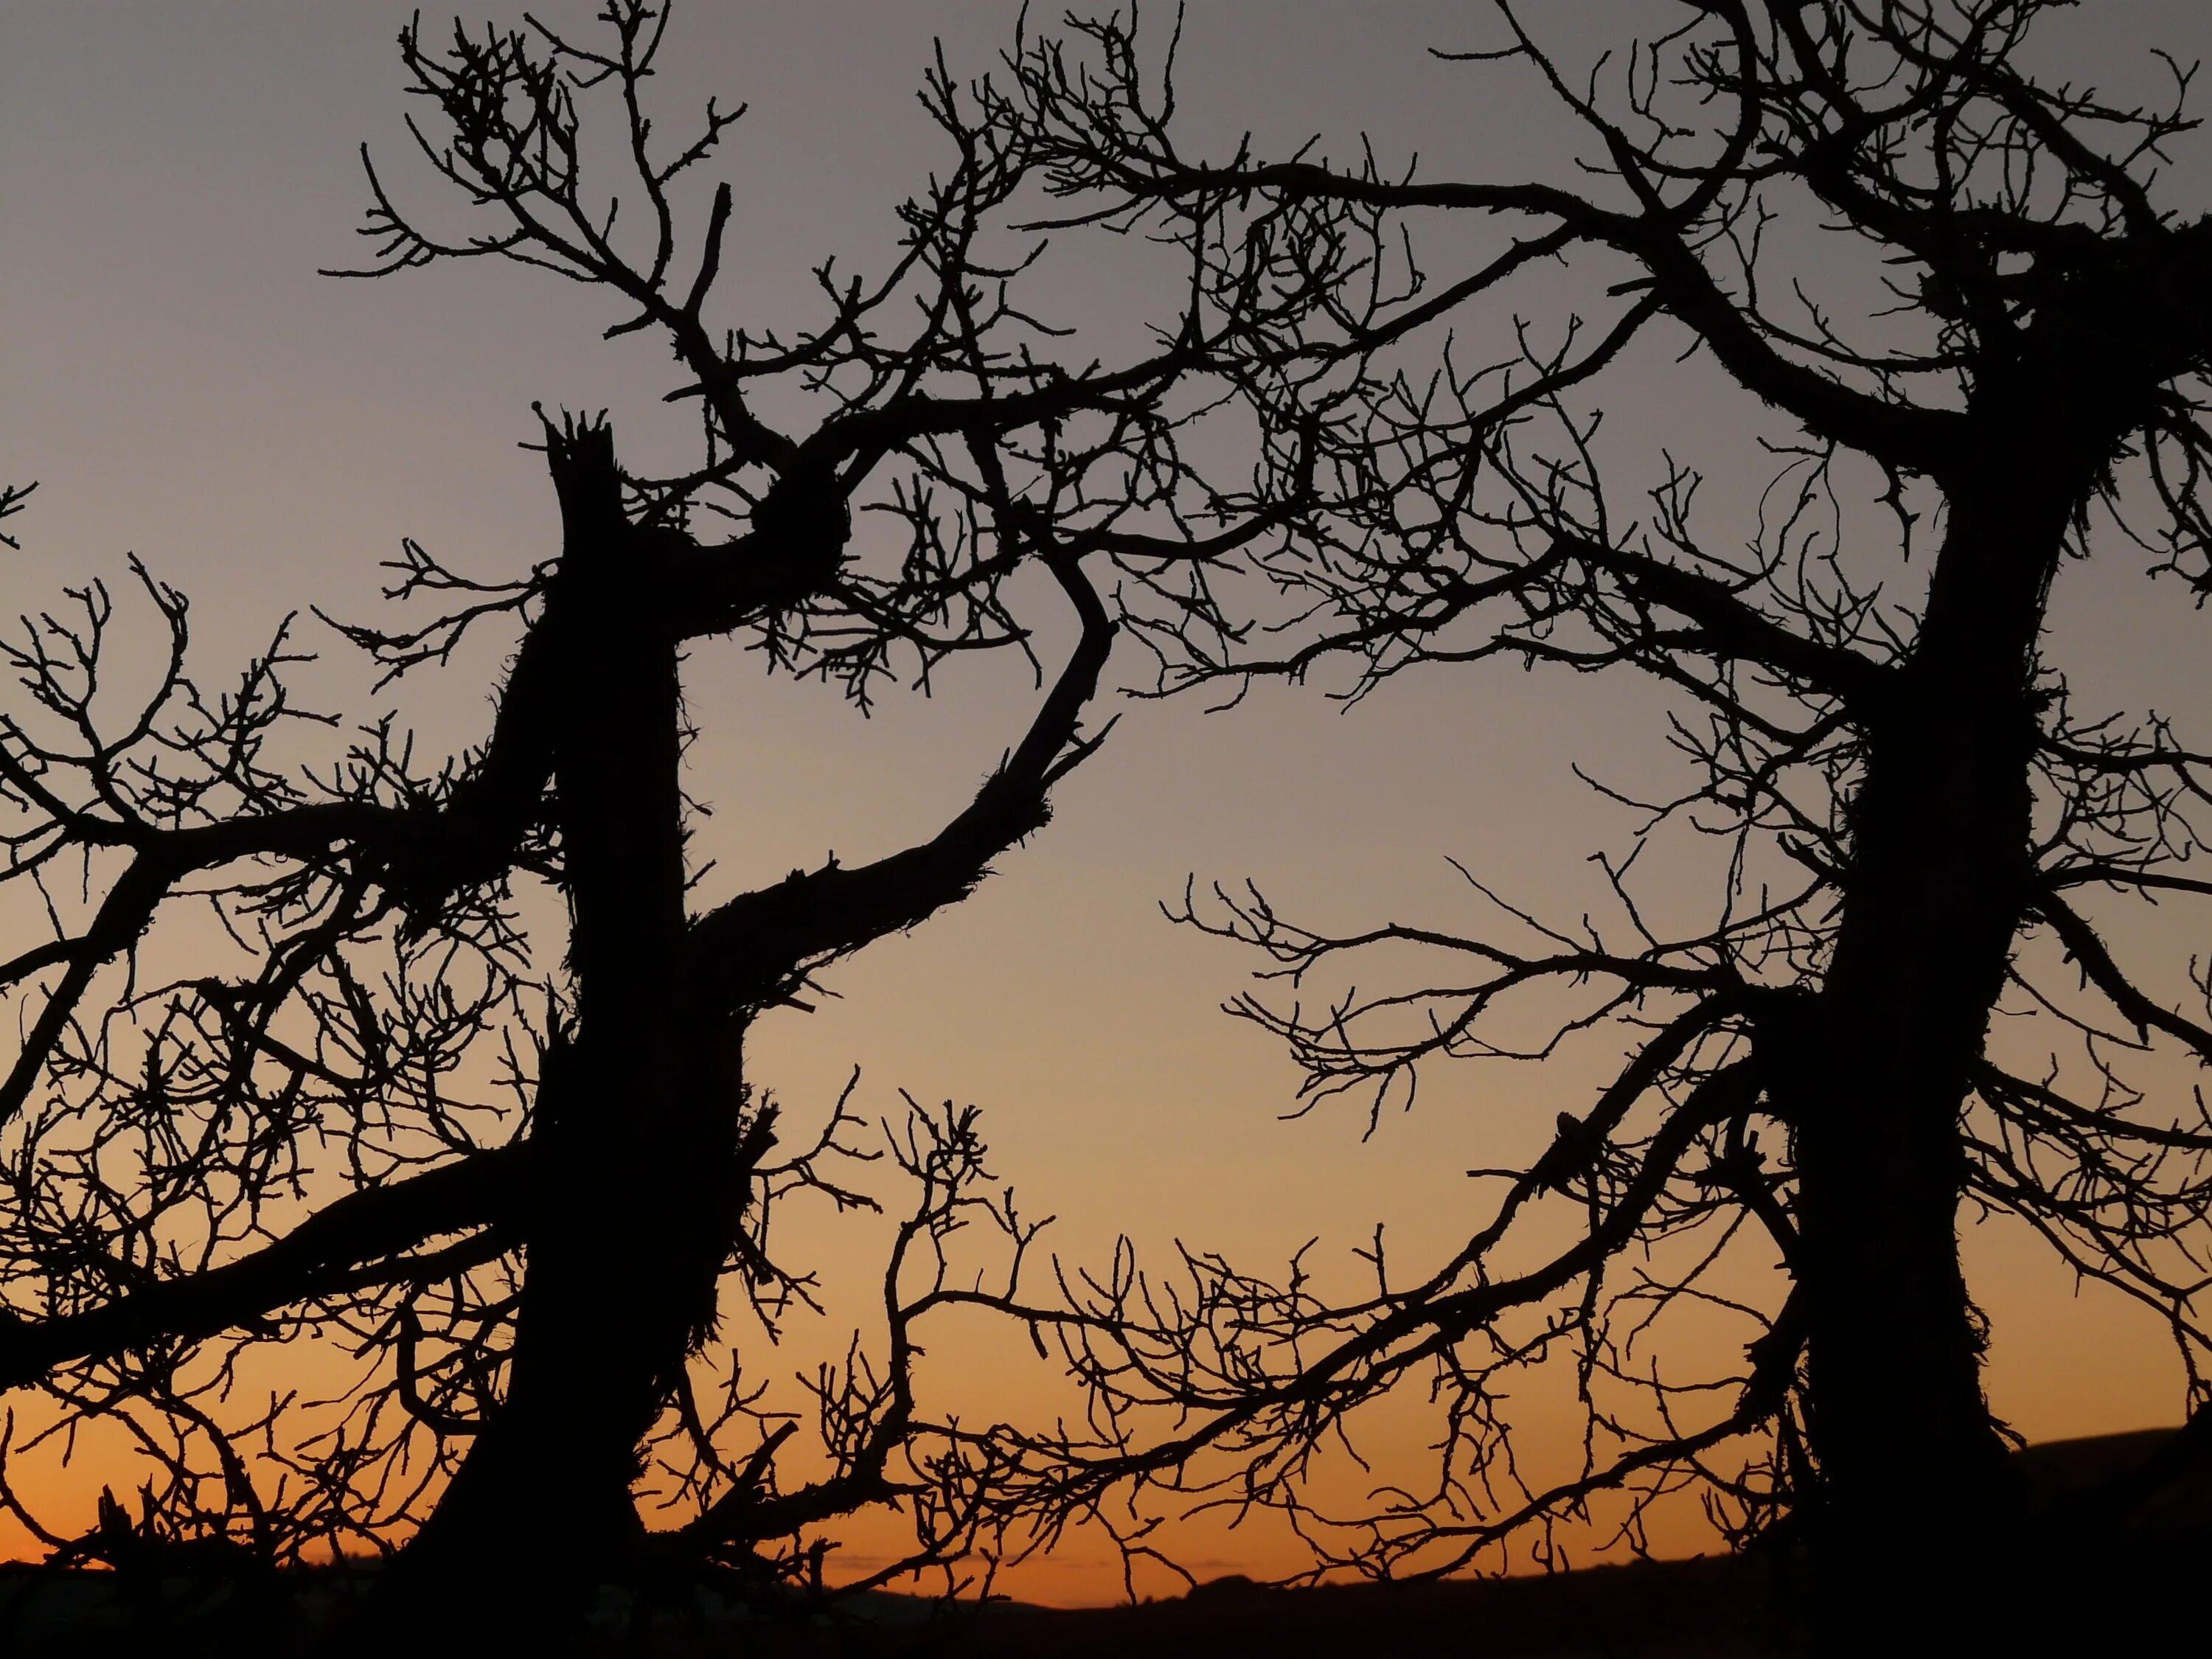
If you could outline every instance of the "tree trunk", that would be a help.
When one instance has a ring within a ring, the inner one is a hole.
[[[735,1097],[728,1078],[706,1076],[684,1009],[684,878],[678,773],[681,721],[676,649],[659,611],[649,545],[623,518],[611,435],[601,427],[551,447],[565,520],[563,565],[541,627],[558,629],[557,815],[571,917],[571,963],[577,994],[575,1042],[541,1084],[536,1127],[541,1177],[527,1223],[526,1269],[504,1405],[480,1434],[428,1522],[397,1563],[369,1624],[412,1650],[532,1650],[572,1631],[641,1532],[629,1492],[639,1471],[638,1449],[712,1304],[728,1239]]]
[[[1954,487],[1926,615],[1891,712],[1869,732],[1865,782],[1851,809],[1852,855],[1833,958],[1824,983],[1792,1110],[1808,1327],[1808,1428],[1821,1479],[1812,1516],[1828,1629],[1838,1653],[1974,1652],[1988,1641],[2007,1545],[2007,1456],[1980,1387],[1984,1331],[1960,1271],[1956,1225],[1966,1170],[1960,1117],[2030,888],[2034,650],[2074,495],[2055,463],[2039,475],[2030,453],[1993,437],[1988,453],[2013,461],[2007,476]]]

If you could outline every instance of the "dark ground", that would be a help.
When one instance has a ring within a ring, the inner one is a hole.
[[[825,1610],[749,1614],[703,1601],[655,1608],[609,1595],[586,1651],[597,1659],[1345,1659],[1371,1655],[1451,1655],[1485,1659],[1741,1659],[1802,1653],[1793,1562],[1779,1552],[1763,1557],[1644,1563],[1514,1580],[1270,1589],[1240,1580],[1217,1581],[1176,1601],[1069,1611],[1013,1604],[944,1610],[908,1597],[878,1596]],[[2114,1489],[2168,1441],[2161,1432],[2040,1445],[2021,1460],[2033,1507],[2073,1521],[2003,1594],[2021,1613],[2010,1648],[2093,1659],[2212,1654],[2212,1468],[2201,1457],[2190,1474],[2149,1494]],[[0,1565],[0,1655],[25,1659],[100,1659],[128,1652],[178,1659],[275,1659],[307,1651],[315,1632],[363,1580],[362,1572],[233,1578],[203,1569],[156,1573],[60,1572]]]

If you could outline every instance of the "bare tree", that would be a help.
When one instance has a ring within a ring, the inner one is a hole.
[[[895,1148],[918,1190],[883,1290],[890,1345],[817,1380],[825,1475],[796,1485],[776,1472],[792,1425],[759,1401],[760,1344],[727,1372],[720,1415],[700,1407],[696,1376],[732,1298],[769,1320],[808,1280],[766,1253],[769,1200],[799,1188],[858,1204],[835,1161],[857,1149],[842,1103],[811,1152],[777,1158],[775,1110],[744,1080],[744,1034],[840,958],[961,898],[1048,815],[1051,790],[1101,739],[1082,727],[1115,629],[1081,562],[1108,547],[1171,549],[1238,532],[1180,458],[1181,384],[1209,350],[1186,326],[1124,365],[1060,362],[1018,289],[1038,246],[1003,223],[1035,161],[1024,137],[989,127],[940,64],[921,95],[951,149],[946,170],[902,210],[898,255],[879,278],[818,271],[822,319],[793,333],[719,325],[713,310],[734,207],[723,183],[690,234],[678,209],[738,112],[717,108],[672,144],[647,112],[665,8],[613,0],[589,37],[528,29],[399,37],[422,157],[476,218],[455,240],[433,235],[372,164],[368,276],[476,257],[548,270],[620,301],[611,336],[657,331],[701,416],[701,452],[670,477],[626,469],[605,418],[540,417],[563,534],[559,553],[511,581],[465,577],[410,543],[388,595],[434,613],[409,625],[343,628],[392,677],[447,662],[468,635],[505,627],[518,639],[487,739],[429,770],[388,717],[303,768],[296,757],[341,721],[297,707],[286,682],[304,656],[290,623],[228,690],[193,676],[185,599],[138,568],[140,601],[167,635],[150,686],[133,683],[137,643],[100,582],[25,623],[4,647],[23,694],[0,726],[7,883],[51,928],[0,967],[25,1036],[3,1080],[0,1385],[44,1394],[46,1435],[126,1434],[154,1463],[134,1515],[110,1497],[91,1535],[44,1534],[64,1559],[109,1559],[184,1543],[235,1547],[266,1564],[412,1540],[384,1578],[365,1639],[529,1641],[574,1618],[596,1583],[672,1558],[763,1574],[822,1572],[817,1523],[867,1503],[903,1503],[919,1522],[915,1565],[955,1560],[978,1536],[988,1444],[924,1420],[912,1391],[913,1322],[965,1297],[946,1267],[954,1232],[988,1214],[1018,1262],[1031,1229],[988,1182],[972,1115],[916,1113]],[[692,905],[679,658],[694,642],[733,638],[858,700],[969,650],[1035,650],[1037,629],[1073,641],[1028,724],[960,814],[902,853]],[[278,1346],[316,1338],[355,1352],[360,1373],[319,1419],[296,1391],[246,1409]],[[648,1538],[633,1493],[649,1459],[684,1510]],[[586,160],[600,140],[626,175],[622,221]],[[177,932],[180,914],[214,918],[222,941]],[[587,141],[583,111],[598,99],[613,122]]]
[[[1060,1328],[1095,1401],[1087,1428],[1026,1441],[1030,1500],[1058,1519],[1149,1487],[1290,1510],[1331,1559],[1382,1572],[1449,1571],[1614,1488],[1648,1499],[1702,1479],[1741,1534],[1789,1521],[1820,1547],[1839,1651],[1954,1650],[1987,1632],[2004,1553],[2019,1544],[2004,1435],[1983,1395],[1984,1326],[1960,1266],[1961,1212],[2002,1211],[2171,1325],[2200,1406],[2211,1120],[2170,1066],[2212,1060],[2202,971],[2122,956],[2130,906],[2195,902],[2209,763],[2162,719],[2078,712],[2045,635],[2054,581],[2116,581],[2130,562],[2197,601],[2212,588],[2205,373],[2212,364],[2212,223],[2165,204],[2158,171],[2183,133],[2191,70],[2171,58],[2172,101],[2137,107],[2036,73],[2032,35],[2057,0],[1698,0],[1584,76],[1501,3],[1499,49],[1466,56],[1538,76],[1589,135],[1582,187],[1425,178],[1380,160],[1188,155],[1127,21],[1089,21],[1028,51],[994,119],[1047,159],[1062,222],[1170,240],[1195,261],[1217,362],[1268,445],[1257,499],[1316,507],[1202,565],[1122,556],[1130,619],[1158,651],[1164,692],[1352,665],[1354,694],[1414,666],[1492,659],[1650,676],[1676,699],[1666,738],[1693,774],[1678,798],[1650,803],[1635,852],[1680,872],[1680,837],[1719,850],[1708,920],[1680,933],[1645,921],[1679,902],[1615,858],[1616,921],[1549,922],[1468,878],[1492,921],[1314,931],[1246,890],[1186,907],[1185,919],[1265,951],[1285,997],[1384,953],[1429,952],[1439,966],[1383,994],[1235,1005],[1289,1043],[1315,1097],[1364,1090],[1376,1108],[1446,1058],[1546,1055],[1593,1030],[1630,1039],[1618,1077],[1525,1169],[1461,1250],[1410,1276],[1375,1247],[1372,1292],[1346,1303],[1194,1253],[1162,1279],[1123,1259],[1072,1286],[1082,1317]],[[1597,430],[1610,374],[1644,337],[1707,361],[1764,421],[1776,468],[1753,532],[1735,544],[1705,530],[1696,472],[1670,459],[1640,507],[1620,500],[1624,438]],[[1362,1403],[1422,1378],[1441,1403],[1440,1475],[1331,1531],[1301,1495],[1313,1459]],[[1577,1478],[1516,1492],[1503,1395],[1532,1363],[1565,1354],[1577,1368],[1593,1429]],[[1744,1319],[1747,1362],[1735,1378],[1644,1368],[1652,1322],[1700,1306]],[[1524,1224],[1566,1205],[1586,1218],[1572,1243],[1525,1266]],[[1784,1266],[1788,1294],[1746,1301],[1730,1262]],[[1430,276],[1415,239],[1448,224],[1450,269]],[[1532,1042],[1513,1011],[1531,1002],[1571,1010]],[[2000,1006],[2035,1012],[2033,1024],[1993,1030]]]

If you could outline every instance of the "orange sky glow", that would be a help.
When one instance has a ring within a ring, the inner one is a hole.
[[[820,1007],[764,1016],[749,1062],[796,1126],[817,1121],[857,1066],[856,1109],[872,1121],[900,1112],[900,1093],[981,1106],[994,1165],[1066,1262],[1101,1263],[1122,1234],[1162,1261],[1179,1239],[1267,1267],[1307,1246],[1325,1282],[1355,1285],[1378,1221],[1401,1261],[1433,1261],[1481,1222],[1486,1189],[1464,1172],[1534,1156],[1624,1051],[1622,1034],[1601,1030],[1553,1062],[1439,1070],[1410,1113],[1331,1106],[1287,1122],[1297,1078],[1267,1036],[1219,1012],[1256,963],[1161,917],[1187,882],[1257,880],[1289,915],[1346,928],[1392,917],[1444,925],[1472,903],[1448,855],[1533,908],[1571,916],[1607,902],[1589,854],[1623,842],[1633,817],[1591,793],[1571,764],[1629,789],[1672,775],[1648,688],[1504,670],[1409,676],[1347,711],[1314,688],[1263,687],[1235,711],[1133,701],[1109,744],[1060,792],[1057,818],[962,905],[838,968]],[[390,40],[415,0],[178,7],[148,0],[9,0],[0,31],[0,480],[40,480],[19,554],[0,550],[0,615],[50,606],[64,584],[119,576],[131,550],[192,597],[202,661],[234,664],[290,611],[370,614],[383,560],[411,535],[464,569],[507,575],[555,551],[555,506],[530,437],[532,403],[612,410],[618,434],[677,453],[689,430],[658,401],[668,381],[657,347],[598,338],[613,315],[595,295],[490,264],[351,284],[313,274],[356,256],[360,142],[398,155],[404,105]],[[726,320],[803,313],[813,265],[832,251],[864,262],[887,246],[890,209],[937,161],[910,91],[938,35],[955,67],[981,70],[1010,36],[1018,7],[994,0],[771,0],[722,8],[692,0],[664,97],[685,112],[714,90],[752,106],[726,158],[743,232]],[[1017,661],[957,663],[933,697],[893,696],[865,720],[824,687],[768,679],[737,646],[708,642],[687,663],[692,791],[714,806],[692,852],[720,896],[836,854],[851,862],[932,834],[1022,730],[1036,693]],[[1469,108],[1464,69],[1423,55],[1466,34],[1465,7],[1200,0],[1187,26],[1184,104],[1205,143],[1359,132],[1445,173],[1536,169],[1564,131],[1538,95]],[[2016,1224],[1966,1218],[1969,1280],[1992,1328],[1988,1388],[1998,1414],[2032,1440],[2177,1422],[2185,1378],[2157,1320],[2071,1273]],[[2054,639],[2085,702],[2193,714],[2212,703],[2203,617],[2084,566],[2062,574]],[[750,1373],[787,1379],[871,1331],[887,1224],[799,1200],[781,1225],[781,1247],[822,1276],[826,1311],[794,1317],[782,1348],[749,1350]],[[926,1334],[925,1389],[972,1419],[1046,1417],[1068,1405],[1060,1374],[1014,1333],[970,1318]],[[1747,449],[1744,412],[1708,376],[1656,350],[1626,370],[1618,419],[1658,441]],[[1412,1398],[1360,1419],[1362,1455],[1324,1470],[1318,1489],[1352,1507],[1374,1486],[1419,1483],[1434,1426]],[[441,753],[482,738],[500,650],[479,643],[443,673],[392,694]],[[1309,1558],[1279,1521],[1213,1516],[1168,1534],[1196,1577],[1296,1571]],[[92,1440],[65,1469],[50,1449],[10,1471],[22,1497],[65,1530],[88,1524],[100,1485],[134,1482],[120,1447]],[[2130,67],[2155,42],[2185,57],[2212,45],[2197,0],[2114,0],[2089,49]],[[1081,1534],[1000,1581],[1012,1594],[1069,1605],[1118,1598],[1121,1566],[1103,1540]],[[1571,1468],[1582,1431],[1566,1376],[1533,1374],[1514,1401],[1529,1480]],[[1115,254],[1066,271],[1071,305],[1104,342],[1134,337],[1147,314],[1143,271]],[[1568,0],[1553,20],[1573,59],[1604,46],[1618,0]],[[1663,1554],[1717,1547],[1696,1500],[1663,1509],[1650,1540]],[[1728,1370],[1743,1333],[1719,1318],[1676,1337],[1675,1362]],[[833,1527],[855,1572],[896,1547],[891,1520]],[[254,1385],[313,1388],[345,1372],[328,1353]],[[27,909],[0,908],[0,956],[43,923]],[[337,698],[360,683],[337,662],[309,677]],[[0,1517],[0,1555],[31,1551],[27,1535]],[[187,954],[207,943],[182,927],[155,948]],[[1148,1568],[1138,1591],[1167,1594],[1180,1582]],[[878,1165],[864,1176],[896,1207],[896,1183]],[[1771,1270],[1745,1268],[1747,1295],[1765,1295]],[[1607,1515],[1568,1542],[1594,1552]],[[2212,178],[2199,153],[2182,191]]]

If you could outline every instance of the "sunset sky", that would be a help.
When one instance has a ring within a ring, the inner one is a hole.
[[[412,0],[0,0],[0,481],[40,480],[15,553],[0,550],[0,612],[48,606],[63,584],[121,576],[130,551],[191,595],[202,661],[234,663],[293,610],[364,617],[403,535],[472,573],[516,574],[557,550],[531,404],[606,410],[640,444],[681,445],[659,345],[598,338],[619,315],[599,295],[489,261],[358,283],[315,274],[357,259],[362,141],[426,204],[435,185],[406,165],[394,36]],[[1574,763],[1619,787],[1668,787],[1660,699],[1628,678],[1528,674],[1504,666],[1408,676],[1347,711],[1316,687],[1265,687],[1228,714],[1189,701],[1131,703],[1107,747],[1061,789],[1057,819],[962,906],[836,969],[822,1009],[765,1017],[753,1041],[752,1069],[799,1121],[821,1113],[855,1065],[869,1115],[895,1112],[898,1091],[983,1106],[996,1164],[1070,1261],[1098,1261],[1121,1231],[1157,1252],[1178,1237],[1266,1265],[1318,1238],[1316,1261],[1347,1279],[1378,1220],[1411,1261],[1464,1239],[1477,1203],[1465,1170],[1530,1158],[1622,1051],[1607,1036],[1545,1067],[1462,1066],[1431,1076],[1417,1110],[1379,1123],[1346,1106],[1284,1123],[1297,1079],[1270,1039],[1218,1012],[1255,963],[1161,917],[1186,882],[1255,880],[1291,916],[1345,929],[1392,917],[1450,927],[1468,902],[1448,855],[1529,908],[1571,919],[1605,900],[1590,854],[1623,846],[1633,819],[1576,779]],[[711,91],[750,106],[718,165],[738,200],[723,323],[792,323],[816,314],[808,270],[833,252],[868,265],[890,244],[892,208],[944,159],[911,93],[938,38],[955,71],[982,71],[1011,37],[1019,8],[994,0],[695,0],[678,8],[662,108],[680,121]],[[696,844],[715,896],[822,860],[875,856],[933,833],[1022,731],[1036,694],[1015,660],[957,664],[932,698],[891,696],[866,720],[825,688],[770,680],[735,646],[708,642],[689,665],[694,790],[716,808]],[[1276,151],[1322,131],[1341,155],[1358,132],[1437,173],[1503,177],[1561,168],[1568,136],[1540,87],[1426,56],[1426,47],[1487,45],[1480,7],[1397,0],[1193,0],[1182,66],[1191,149],[1223,149],[1248,128]],[[1997,1413],[2032,1440],[2177,1422],[2183,1377],[2156,1322],[2071,1279],[2017,1227],[1995,1223],[1967,1231],[1970,1280],[1995,1333],[1988,1382]],[[2085,705],[2170,712],[2201,740],[2212,727],[2211,622],[2140,579],[2141,558],[2114,555],[2061,574],[2055,644]],[[1744,404],[1655,349],[1628,366],[1610,405],[1632,440],[1729,454],[1748,447]],[[2094,79],[2139,76],[2155,43],[2185,58],[2212,52],[2212,12],[2199,0],[2094,0],[2058,51]],[[1051,1380],[995,1340],[966,1332],[932,1352],[933,1374],[980,1415],[1036,1408]],[[499,657],[488,643],[401,694],[401,707],[441,752],[483,737]],[[861,1318],[880,1231],[794,1216],[791,1237],[835,1287],[830,1322]],[[1133,338],[1158,296],[1111,257],[1088,271],[1071,309],[1106,344]],[[1602,51],[1629,0],[1551,0],[1529,9],[1571,63]],[[1058,1601],[1117,1595],[1104,1549],[1082,1539],[1016,1588]],[[1208,1535],[1200,1572],[1280,1571],[1291,1559],[1279,1536]],[[2182,155],[2172,200],[2212,201],[2212,144]],[[97,1478],[57,1485],[58,1514],[88,1511]],[[574,21],[592,8],[554,0],[545,15]],[[1710,1547],[1686,1524],[1667,1547]]]

